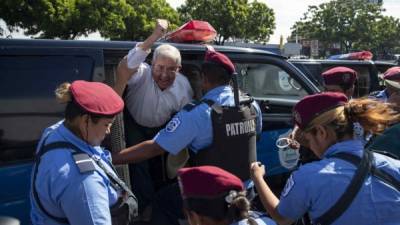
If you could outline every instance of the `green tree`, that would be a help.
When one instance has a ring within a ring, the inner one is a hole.
[[[250,40],[258,42],[264,42],[264,43],[268,42],[270,35],[272,35],[275,28],[275,20],[274,11],[265,4],[256,1],[250,3],[246,21],[245,20],[245,24],[244,40]]]
[[[325,49],[335,43],[339,43],[341,47],[341,52],[347,52],[358,49],[377,51],[380,46],[390,43],[393,47],[395,41],[391,40],[397,35],[390,37],[384,37],[388,34],[395,34],[399,21],[393,18],[389,18],[382,15],[383,9],[381,4],[374,4],[364,0],[333,0],[333,1],[315,6],[310,6],[302,19],[296,22],[292,29],[292,38],[297,34],[303,38],[312,39],[318,39],[323,45]]]
[[[178,8],[182,21],[187,21],[193,19],[208,21],[216,30],[218,34],[216,41],[216,44],[223,45],[226,40],[230,38],[241,38],[247,41],[267,41],[274,28],[274,18],[273,11],[264,4],[255,1],[249,5],[247,0],[186,0],[185,4]]]
[[[396,53],[396,47],[400,49],[400,40],[399,36],[400,32],[400,23],[399,19],[395,19],[394,17],[385,16],[375,22],[373,29],[373,33],[372,31],[369,39],[365,40],[361,37],[361,41],[356,43],[355,46],[356,49],[366,49],[370,48],[375,54],[381,54],[385,55],[389,54]]]
[[[115,40],[143,40],[150,35],[154,28],[156,19],[160,18],[169,20],[170,25],[170,29],[176,28],[182,22],[180,22],[178,13],[164,0],[148,0],[144,1],[140,0],[127,0],[127,4],[133,9],[129,11],[129,14],[123,18],[124,23],[125,27],[116,27],[113,29],[101,30],[102,36]]]
[[[144,1],[140,0],[39,0],[35,1],[27,0],[0,0],[0,18],[5,21],[9,30],[14,31],[21,29],[29,36],[43,38],[50,38],[73,39],[79,36],[85,36],[98,30],[103,37],[115,40],[143,40],[151,33],[155,25],[155,20],[158,18],[168,19],[171,23],[171,28],[175,28],[180,23],[178,13],[167,4],[165,0],[148,0]]]
[[[35,1],[25,0],[2,0],[0,3],[0,16],[7,24],[8,30],[13,31],[22,28],[27,36],[37,36],[41,38],[53,38],[72,39],[82,35],[87,35],[98,30],[117,29],[124,29],[125,25],[123,21],[124,16],[128,15],[130,9],[124,0],[39,0]]]

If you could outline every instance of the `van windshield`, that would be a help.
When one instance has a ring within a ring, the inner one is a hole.
[[[252,95],[253,97],[261,99],[270,98],[281,98],[294,100],[298,100],[307,95],[307,93],[296,80],[291,77],[291,75],[281,68],[275,65],[269,64],[259,64],[255,63],[251,64],[242,64],[238,63],[236,66],[239,76],[239,87],[246,92]]]

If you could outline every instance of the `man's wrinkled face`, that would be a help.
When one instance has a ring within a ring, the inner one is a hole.
[[[176,73],[179,71],[180,67],[173,59],[165,57],[159,56],[152,64],[152,74],[153,80],[157,83],[158,87],[162,90],[166,89],[172,85],[176,77]]]

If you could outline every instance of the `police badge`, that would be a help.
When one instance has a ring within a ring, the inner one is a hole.
[[[172,119],[166,126],[165,130],[168,132],[174,132],[179,125],[180,125],[181,121],[177,118],[176,117]]]

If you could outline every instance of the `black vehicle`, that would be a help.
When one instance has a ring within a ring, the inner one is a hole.
[[[333,67],[339,66],[343,66],[351,68],[355,70],[358,74],[358,79],[355,90],[354,97],[360,97],[365,96],[374,91],[381,90],[382,88],[382,82],[380,82],[380,75],[386,71],[389,68],[397,65],[395,63],[383,61],[357,60],[324,60],[302,59],[289,59],[288,61],[297,67],[313,81],[320,89],[323,89],[323,79],[321,75],[323,72]]]
[[[30,205],[29,201],[30,177],[35,149],[43,130],[47,127],[62,119],[64,108],[55,102],[54,91],[58,84],[66,81],[71,82],[78,79],[104,82],[112,86],[115,79],[116,68],[119,61],[129,50],[135,46],[136,42],[90,41],[32,40],[18,40],[2,39],[0,43],[0,177],[2,184],[0,194],[0,215],[10,216],[18,218],[22,224],[29,224],[29,213]],[[289,171],[297,162],[299,156],[290,151],[282,151],[276,147],[275,143],[278,138],[288,132],[292,125],[292,108],[302,97],[319,91],[317,87],[299,70],[287,61],[284,57],[265,51],[246,48],[214,46],[216,50],[228,55],[234,63],[239,74],[239,87],[253,96],[262,105],[263,117],[263,131],[261,140],[257,144],[257,150],[258,160],[266,164],[271,180],[275,181],[278,187],[282,186]],[[182,53],[182,71],[189,79],[198,98],[201,94],[198,84],[200,70],[206,49],[203,45],[174,44]],[[106,139],[104,145],[112,151],[118,151],[125,147],[123,117],[119,115],[113,127],[110,137]],[[121,166],[118,171],[127,182],[129,175],[126,166]]]

